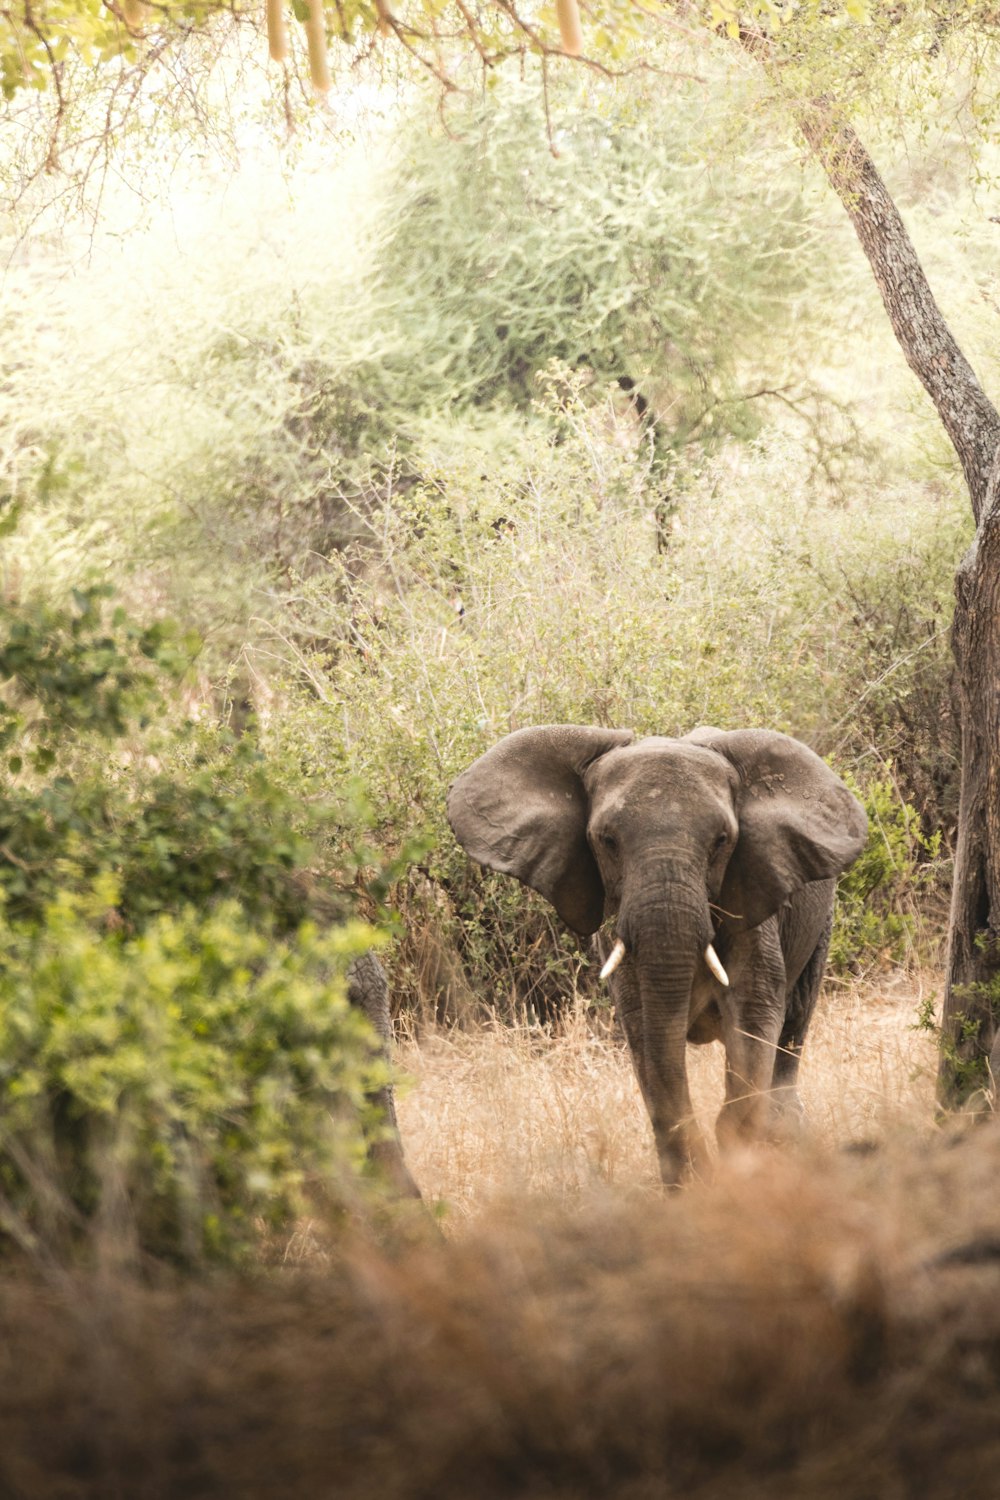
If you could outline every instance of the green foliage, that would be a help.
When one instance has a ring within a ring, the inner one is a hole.
[[[86,892],[103,875],[117,885],[116,916],[128,931],[139,931],[155,916],[191,906],[202,912],[221,899],[237,902],[247,918],[288,934],[309,914],[328,922],[346,920],[365,896],[373,913],[382,910],[401,868],[423,849],[418,837],[391,857],[366,837],[374,815],[346,773],[333,796],[322,799],[287,767],[269,761],[253,726],[237,737],[216,723],[170,720],[163,689],[189,661],[194,642],[182,643],[169,623],[137,627],[120,608],[101,611],[106,589],[90,589],[66,608],[35,601],[0,606],[0,670],[10,674],[4,693],[18,708],[2,707],[11,776],[0,788],[0,889],[11,921],[37,921],[62,891]]]
[[[37,919],[59,889],[85,889],[99,873],[112,873],[120,883],[119,915],[129,929],[139,929],[153,916],[192,903],[201,908],[223,897],[237,900],[250,917],[271,920],[283,931],[295,926],[312,904],[307,872],[314,848],[303,827],[308,822],[292,798],[277,785],[252,737],[236,741],[220,732],[214,755],[184,773],[144,775],[142,768],[130,775],[89,764],[70,777],[58,770],[42,783],[9,788],[0,798],[0,881],[15,919]],[[331,901],[330,916],[339,914]]]
[[[182,639],[165,621],[139,628],[119,606],[111,615],[101,606],[114,592],[106,585],[73,590],[71,606],[56,606],[36,597],[17,607],[5,603],[0,610],[0,750],[20,738],[32,745],[29,759],[35,770],[46,771],[55,761],[56,747],[68,733],[89,732],[108,737],[123,736],[129,721],[142,718],[159,699],[155,688],[164,673],[176,677],[186,669],[201,644],[194,635]],[[7,769],[17,776],[25,761],[19,754],[12,757]]]
[[[756,415],[740,405],[740,359],[753,351],[757,386],[768,384],[765,361],[775,346],[779,325],[801,307],[812,217],[799,184],[764,138],[749,140],[745,124],[735,153],[728,118],[694,81],[673,79],[668,121],[651,91],[595,92],[590,99],[565,87],[547,101],[540,87],[507,80],[472,107],[452,112],[448,136],[417,119],[401,132],[380,192],[386,208],[373,293],[384,326],[392,313],[398,342],[381,351],[377,367],[362,371],[361,389],[384,391],[380,411],[404,401],[409,414],[454,404],[530,406],[537,396],[536,375],[552,361],[592,372],[600,388],[621,381],[666,414],[664,441],[674,446],[756,426]],[[822,258],[810,243],[807,262],[813,286],[825,279]],[[555,122],[554,150],[547,137],[546,107]],[[737,98],[726,109],[742,113]]]
[[[1,923],[5,957],[0,982],[0,1225],[27,1247],[71,1245],[100,1217],[108,1233],[130,1237],[144,1253],[194,1264],[244,1259],[259,1241],[259,1220],[276,1227],[349,1193],[363,1156],[364,1090],[384,1080],[365,1020],[346,1002],[345,965],[372,943],[373,931],[356,924],[323,937],[308,924],[284,940],[251,923],[235,901],[202,915],[190,907],[158,916],[137,937],[107,930],[118,906],[118,892],[104,879],[88,900],[62,895],[31,925]]]
[[[981,1043],[984,1020],[989,1016],[991,1029],[1000,1019],[1000,981],[957,987],[956,998],[970,1000],[978,1015],[955,1012],[947,1029],[938,1023],[935,997],[930,996],[919,1006],[913,1029],[930,1035],[938,1048],[947,1078],[947,1095],[950,1108],[962,1108],[978,1114],[995,1093],[996,1080],[991,1077],[988,1052]]]
[[[428,827],[435,848],[398,900],[406,917],[399,974],[416,1002],[447,1006],[460,988],[447,964],[425,981],[427,934],[460,953],[472,994],[543,1011],[573,992],[580,951],[560,936],[545,904],[510,882],[473,872],[444,825],[445,796],[452,778],[508,730],[544,722],[598,723],[676,735],[706,722],[729,728],[764,725],[796,734],[855,773],[872,820],[872,843],[848,885],[833,956],[840,969],[863,968],[909,951],[918,936],[913,913],[940,875],[938,806],[900,765],[893,779],[873,756],[872,726],[894,699],[913,705],[912,674],[920,663],[920,702],[936,715],[949,680],[950,559],[960,550],[963,521],[930,496],[884,494],[879,511],[819,498],[804,475],[798,445],[776,438],[746,454],[734,446],[687,478],[676,528],[663,549],[635,430],[619,412],[568,403],[566,430],[558,443],[535,434],[485,478],[475,455],[441,443],[419,455],[428,483],[385,505],[377,522],[384,553],[370,572],[313,581],[291,604],[308,648],[287,660],[289,708],[270,730],[279,759],[294,761],[318,788],[335,781],[347,761],[362,780],[390,847],[415,823]],[[902,617],[895,635],[873,627],[898,604]],[[338,615],[334,602],[344,588],[349,603]],[[340,638],[332,631],[338,618],[351,621]]]
[[[933,1011],[921,1012],[917,1026],[934,1034],[942,1059],[939,1096],[942,1103],[976,1113],[996,1108],[998,1078],[994,1072],[996,1051],[1000,1034],[1000,945],[994,932],[985,927],[975,934],[975,968],[983,977],[952,987],[941,1026],[935,1024]]]
[[[952,661],[948,635],[952,604],[954,566],[965,545],[969,525],[964,515],[946,512],[935,522],[894,540],[869,534],[859,541],[848,567],[835,557],[822,564],[824,590],[840,589],[842,608],[849,616],[858,666],[854,669],[859,688],[851,717],[851,744],[860,751],[866,746],[893,767],[896,778],[919,813],[922,830],[929,837],[942,828],[949,833],[957,824],[959,783],[958,728],[951,685]]]
[[[366,883],[375,908],[396,870],[350,831],[368,816],[355,797],[303,806],[301,785],[280,779],[250,731],[238,739],[215,725],[170,718],[161,690],[187,661],[168,626],[141,629],[93,589],[69,606],[5,603],[0,657],[8,674],[11,779],[0,788],[0,936],[5,952],[0,995],[0,1223],[26,1245],[71,1248],[96,1217],[133,1236],[136,1250],[193,1263],[242,1259],[259,1239],[256,1220],[282,1225],[309,1206],[351,1192],[370,1120],[363,1093],[381,1079],[368,1021],[347,1006],[345,965],[375,941],[373,930],[351,921]],[[320,856],[320,827],[340,824]],[[343,924],[321,934],[309,916]]]
[[[845,779],[865,806],[869,827],[867,845],[853,865],[840,876],[829,962],[837,971],[860,972],[861,967],[905,960],[916,941],[918,899],[933,883],[942,840],[939,831],[928,837],[921,832],[919,812],[901,797],[898,784],[891,774],[869,778],[862,789],[848,772]]]

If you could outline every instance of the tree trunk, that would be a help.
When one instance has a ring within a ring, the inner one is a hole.
[[[939,1099],[949,1107],[958,1106],[989,1079],[988,1061],[1000,1023],[1000,416],[986,395],[938,307],[896,205],[855,131],[822,102],[798,113],[798,124],[849,216],[868,260],[901,350],[931,398],[961,462],[977,527],[976,537],[956,574],[956,606],[952,637],[960,690],[962,749],[962,777],[939,1072]]]
[[[949,937],[948,971],[943,1016],[943,1042],[939,1073],[939,1098],[946,1107],[957,1107],[990,1081],[987,1060],[997,1038],[1000,1018],[1000,464],[996,462],[976,536],[956,574],[956,605],[952,635],[959,684],[962,736],[962,781]]]

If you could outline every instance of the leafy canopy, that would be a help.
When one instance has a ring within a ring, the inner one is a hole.
[[[51,0],[22,0],[0,11],[0,83],[8,98],[25,88],[60,90],[67,66],[78,62],[90,67],[115,60],[140,69],[154,66],[171,46],[183,44],[223,22],[266,26],[271,58],[311,72],[314,87],[323,92],[330,84],[325,54],[329,45],[367,52],[377,42],[399,46],[449,90],[460,84],[464,59],[491,67],[511,56],[557,56],[581,52],[590,65],[613,71],[646,63],[660,38],[701,27],[737,41],[764,35],[789,63],[801,58],[818,33],[822,38],[818,53],[828,52],[830,35],[874,63],[891,38],[908,51],[925,48],[948,32],[996,27],[996,8],[986,0],[971,0],[959,8],[921,0],[902,5],[876,0],[812,0],[794,7],[777,0],[699,0],[681,7],[668,0],[652,0],[639,7],[627,0],[586,0],[569,31],[566,23],[567,3],[520,4],[508,0],[470,5],[435,0],[313,0],[199,0]]]
[[[761,335],[775,333],[805,287],[805,267],[817,281],[820,268],[808,205],[773,151],[755,160],[744,129],[738,157],[718,146],[731,127],[697,83],[678,81],[668,114],[642,89],[599,94],[590,103],[555,90],[556,152],[546,142],[543,90],[512,81],[474,106],[451,112],[451,134],[411,128],[399,135],[382,193],[387,211],[373,291],[379,326],[398,331],[377,364],[354,383],[361,389],[384,388],[375,406],[384,413],[401,401],[406,412],[508,403],[528,409],[539,397],[538,375],[553,361],[643,393],[661,415],[676,447],[732,420],[741,359],[761,369]]]

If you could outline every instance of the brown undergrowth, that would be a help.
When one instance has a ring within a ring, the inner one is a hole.
[[[820,1497],[987,1495],[1000,1455],[1000,1220],[995,1191],[1000,1135],[984,1128],[954,1146],[942,1140],[920,1154],[883,1149],[870,1155],[749,1156],[728,1166],[716,1185],[666,1199],[645,1191],[588,1193],[572,1210],[531,1199],[486,1213],[467,1234],[392,1256],[364,1244],[324,1269],[250,1282],[203,1283],[156,1290],[80,1276],[0,1284],[0,1492],[6,1497],[322,1497],[653,1497]]]
[[[815,1126],[799,1149],[748,1151],[721,1164],[715,1181],[666,1198],[654,1187],[643,1119],[634,1112],[625,1058],[601,1028],[578,1014],[559,1035],[482,1032],[409,1044],[420,1078],[402,1104],[412,1162],[427,1192],[451,1196],[443,1234],[411,1231],[390,1248],[359,1235],[333,1253],[247,1281],[229,1278],[153,1286],[106,1271],[64,1273],[46,1265],[0,1280],[0,1496],[14,1500],[152,1500],[277,1497],[623,1500],[769,1500],[776,1492],[805,1500],[948,1500],[957,1493],[992,1494],[1000,1456],[1000,1133],[992,1126],[943,1133],[932,1124],[923,1040],[900,1023],[914,996],[830,994],[802,1086]],[[699,1108],[714,1108],[711,1077],[704,1077]]]
[[[572,1198],[589,1187],[651,1187],[657,1179],[651,1133],[626,1050],[607,1012],[579,1005],[552,1028],[527,1023],[429,1029],[401,1044],[400,1063],[412,1081],[399,1102],[401,1125],[411,1163],[425,1193],[447,1201],[451,1226],[474,1218],[495,1198],[513,1199],[524,1193]],[[932,1038],[916,1027],[919,1003],[934,996],[933,982],[900,970],[863,984],[828,982],[805,1049],[800,1077],[808,1140],[823,1148],[865,1144],[907,1133],[924,1134],[933,1113],[936,1058]],[[716,1044],[687,1050],[693,1106],[709,1139],[723,1095],[723,1050]]]

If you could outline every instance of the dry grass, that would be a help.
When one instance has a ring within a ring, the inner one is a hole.
[[[910,1028],[918,995],[906,982],[828,993],[802,1082],[813,1132],[797,1150],[747,1152],[720,1163],[716,1180],[670,1196],[657,1191],[648,1130],[624,1053],[602,1024],[579,1012],[555,1035],[527,1028],[432,1034],[403,1048],[416,1081],[400,1110],[411,1162],[426,1192],[449,1202],[444,1238],[426,1218],[390,1250],[359,1237],[304,1273],[147,1287],[119,1275],[38,1267],[32,1276],[0,1278],[0,1497],[4,1500],[421,1500],[840,1500],[939,1500],[995,1494],[1000,1461],[1000,1132],[994,1126],[952,1135],[934,1128],[929,1044]],[[699,1111],[715,1112],[719,1062],[708,1051],[693,1058]],[[861,1136],[873,1150],[843,1151]]]
[[[395,1258],[364,1243],[313,1275],[149,1288],[81,1274],[0,1282],[0,1490],[5,1500],[270,1500],[293,1495],[319,1500],[639,1500],[932,1500],[993,1495],[1000,1454],[1000,1218],[994,1186],[1000,1166],[1000,1131],[982,1130],[924,1151],[746,1157],[723,1167],[716,1184],[679,1195],[589,1192],[573,1212],[538,1204],[487,1212],[451,1241],[417,1243]]]
[[[448,1204],[448,1223],[457,1224],[476,1216],[492,1203],[526,1194],[567,1200],[596,1185],[615,1188],[652,1187],[658,1179],[651,1134],[627,1052],[605,1017],[580,1007],[556,1028],[499,1024],[471,1030],[432,1030],[403,1044],[399,1061],[414,1081],[399,1103],[401,1125],[411,1166],[426,1195]],[[912,1030],[925,985],[902,972],[862,986],[827,986],[804,1055],[800,1080],[810,1139],[820,1146],[835,1147],[931,1129],[935,1051],[928,1034]],[[710,1138],[723,1093],[723,1049],[717,1044],[687,1050],[694,1107]]]

